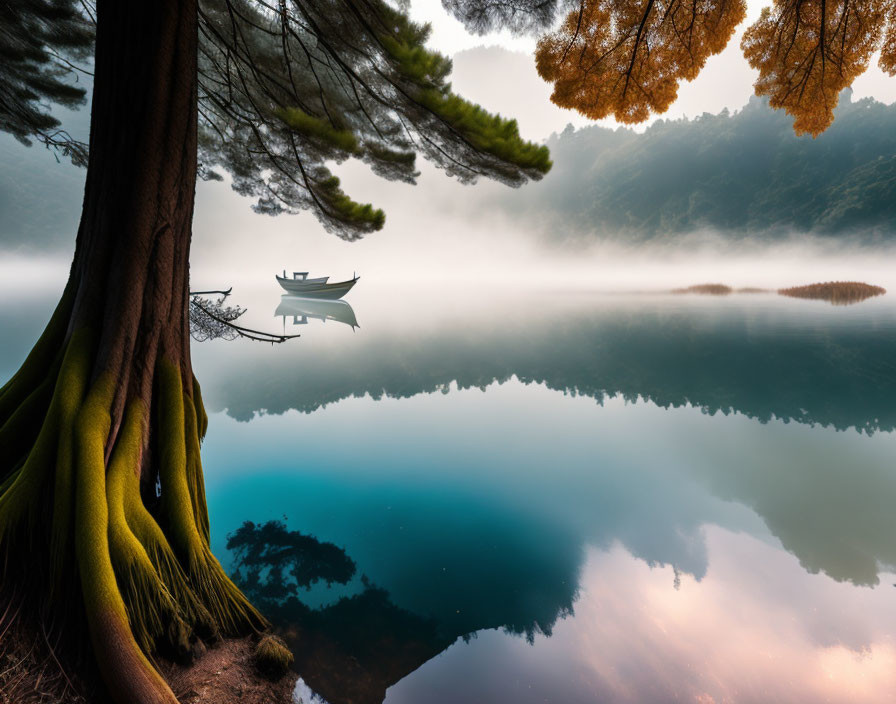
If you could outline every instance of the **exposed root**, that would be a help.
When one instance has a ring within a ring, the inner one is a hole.
[[[119,700],[132,700],[141,704],[176,704],[176,699],[160,675],[137,644],[113,567],[109,543],[109,513],[106,488],[105,445],[111,426],[109,411],[114,394],[114,380],[109,376],[101,378],[93,385],[76,417],[75,428],[75,455],[78,469],[75,485],[75,547],[82,594],[94,650],[105,680],[114,697]]]
[[[197,639],[216,640],[222,635],[260,633],[268,625],[226,575],[209,548],[209,525],[200,455],[200,439],[208,424],[198,385],[191,376],[185,390],[179,366],[162,359],[154,370],[158,395],[153,424],[141,398],[128,400],[122,418],[112,418],[122,380],[118,373],[94,373],[96,337],[87,329],[76,330],[43,369],[47,376],[26,394],[21,380],[4,388],[0,401],[20,399],[0,426],[0,450],[7,459],[0,474],[0,577],[21,573],[21,563],[29,559],[34,568],[28,571],[31,586],[42,589],[47,609],[63,621],[76,612],[89,627],[93,652],[109,691],[116,700],[144,704],[176,704],[174,696],[155,666],[155,652],[183,662],[202,649]],[[149,448],[163,488],[156,519],[141,499],[141,476]],[[47,346],[26,363],[45,364]],[[15,379],[33,379],[34,375],[20,374]],[[80,601],[82,610],[71,611]]]
[[[93,336],[90,331],[82,329],[72,335],[65,356],[54,396],[54,402],[59,398],[58,443],[56,455],[53,496],[53,515],[50,550],[52,587],[58,594],[62,589],[62,581],[70,566],[72,553],[71,547],[75,489],[74,466],[76,449],[75,436],[78,431],[78,416],[87,395],[87,387],[95,345]],[[106,432],[98,432],[99,428],[90,429],[96,442],[103,442],[108,433],[108,413],[103,421]],[[111,394],[111,380],[107,380],[108,390],[104,391],[104,396]],[[104,412],[102,408],[95,408],[94,415]],[[104,399],[99,397],[93,402],[100,405]]]
[[[48,571],[51,582],[56,583],[61,576],[64,559],[62,544],[67,542],[71,533],[71,501],[72,427],[77,410],[84,396],[90,356],[89,336],[85,331],[74,335],[67,346],[51,401],[36,439],[25,461],[6,485],[0,499],[0,545],[3,549],[3,574],[9,567],[8,561],[12,550],[35,551],[40,549],[39,539],[46,534],[46,506],[52,499],[49,487],[55,483],[52,530],[54,549],[50,552],[57,559],[51,559]]]
[[[194,407],[197,415],[198,435],[200,442],[204,439],[206,435],[208,427],[208,417],[204,407],[201,394],[201,388],[199,383],[195,376],[193,376],[193,393]]]
[[[140,466],[145,411],[137,401],[127,409],[124,425],[107,470],[106,493],[109,510],[109,529],[110,553],[134,637],[144,651],[150,653],[161,647],[168,648],[177,659],[189,657],[191,628],[188,624],[181,609],[162,578],[142,543],[135,536],[127,522],[125,507],[128,495],[138,489],[135,468]]]
[[[136,496],[135,489],[126,492],[125,510],[128,527],[145,551],[159,579],[177,603],[181,617],[186,623],[190,624],[198,637],[209,640],[216,640],[219,636],[218,626],[207,609],[199,599],[190,586],[186,575],[174,554],[162,530]]]
[[[162,359],[157,373],[159,402],[158,429],[162,441],[160,451],[160,477],[162,488],[162,510],[171,544],[185,570],[190,586],[208,609],[222,633],[229,635],[244,633],[248,630],[262,631],[268,624],[227,576],[217,560],[211,553],[207,535],[200,527],[194,506],[199,502],[194,496],[188,468],[184,392],[179,368]],[[199,471],[194,467],[194,476]]]
[[[184,394],[184,410],[187,459],[186,467],[187,481],[196,523],[205,543],[210,543],[210,529],[200,454],[199,415],[192,399]]]

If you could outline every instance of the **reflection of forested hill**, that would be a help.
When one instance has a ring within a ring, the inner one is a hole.
[[[554,163],[553,171],[537,187],[499,196],[510,212],[526,218],[543,217],[552,230],[566,236],[574,232],[600,237],[651,240],[708,228],[732,236],[779,238],[795,231],[831,235],[859,232],[892,239],[896,202],[896,105],[886,106],[868,99],[850,103],[850,91],[843,93],[833,126],[816,139],[794,136],[791,118],[754,98],[737,114],[704,115],[693,120],[659,121],[643,134],[594,126],[553,136],[548,142]]]
[[[256,494],[247,489],[257,477],[232,488],[233,505],[250,515],[277,516],[292,510],[304,529],[344,547],[371,579],[327,603],[303,602],[305,571],[293,570],[285,588],[275,562],[295,553],[319,567],[324,580],[345,581],[345,563],[293,535],[291,544],[275,531],[243,530],[247,550],[235,560],[237,581],[276,623],[295,651],[297,667],[309,685],[332,702],[380,702],[389,686],[447,648],[459,636],[494,627],[521,634],[546,632],[574,606],[583,546],[623,546],[636,558],[702,579],[710,571],[703,527],[708,524],[732,530],[757,530],[756,515],[808,571],[871,586],[894,564],[894,475],[876,453],[851,452],[860,446],[890,447],[891,437],[863,438],[854,433],[809,432],[805,428],[763,427],[745,421],[694,423],[694,414],[666,414],[641,406],[645,439],[668,419],[667,444],[624,438],[626,462],[615,462],[613,450],[593,457],[579,447],[535,442],[524,449],[529,467],[478,447],[440,459],[440,443],[370,455],[367,439],[380,431],[345,426],[346,416],[330,418],[337,443],[354,432],[359,450],[330,454],[326,435],[323,454],[306,445],[310,435],[290,420],[257,422],[259,438],[266,423],[282,430],[274,442],[291,448],[268,456],[251,446],[246,455],[263,476],[266,466],[283,467],[284,476]],[[246,419],[257,409],[313,411],[326,403],[356,395],[405,397],[441,389],[454,380],[462,387],[483,386],[515,376],[563,391],[599,398],[608,393],[651,398],[661,405],[699,404],[709,411],[733,408],[762,419],[778,416],[842,427],[894,428],[896,415],[887,409],[896,384],[891,354],[896,337],[896,312],[884,298],[849,310],[773,297],[694,301],[671,297],[514,300],[510,306],[451,304],[392,338],[365,317],[363,333],[315,339],[312,332],[292,346],[210,345],[200,350],[217,351],[201,361],[207,405]],[[408,483],[407,467],[426,466],[425,481]],[[744,452],[719,428],[742,432]],[[463,429],[448,423],[439,433],[463,436]],[[487,434],[487,443],[505,446],[502,435]],[[555,458],[580,456],[587,460],[551,463]],[[671,463],[666,447],[683,449]],[[218,419],[231,430],[252,431]],[[481,462],[457,461],[482,454]],[[345,469],[359,460],[364,470]]]
[[[663,407],[693,404],[711,413],[737,411],[764,422],[774,417],[844,429],[891,430],[896,428],[896,361],[896,325],[890,320],[880,325],[861,324],[848,314],[823,316],[814,323],[798,316],[818,310],[803,302],[761,312],[746,307],[673,309],[625,306],[615,309],[567,311],[532,319],[530,323],[498,321],[493,328],[445,329],[402,339],[374,338],[316,355],[269,355],[264,364],[233,356],[233,373],[218,374],[207,394],[210,405],[243,420],[260,410],[278,414],[292,408],[308,413],[330,402],[351,396],[402,397],[438,390],[455,381],[461,388],[481,387],[517,376],[521,381],[542,383],[555,390],[602,399],[609,395],[648,399]]]
[[[575,563],[570,574],[530,574],[530,578],[549,586],[542,600],[520,602],[508,594],[492,612],[480,610],[471,618],[449,619],[420,615],[396,606],[388,593],[362,576],[363,591],[318,608],[311,608],[303,602],[305,590],[315,584],[347,584],[356,574],[356,564],[344,550],[296,531],[289,531],[283,522],[271,521],[259,526],[248,521],[228,537],[228,549],[233,550],[235,559],[232,577],[253,603],[269,618],[295,654],[295,667],[310,687],[332,704],[378,704],[384,700],[388,688],[451,645],[459,637],[466,637],[481,629],[497,628],[531,637],[537,632],[548,634],[557,620],[571,612],[575,595]],[[522,585],[511,583],[507,586],[523,591]],[[484,607],[493,603],[485,594]]]

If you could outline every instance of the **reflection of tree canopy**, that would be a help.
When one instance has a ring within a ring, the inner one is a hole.
[[[342,549],[296,531],[289,531],[283,522],[272,521],[259,525],[247,522],[228,537],[227,547],[234,551],[233,580],[272,622],[294,651],[296,668],[311,688],[333,704],[341,702],[382,702],[387,687],[448,646],[451,640],[439,635],[433,622],[397,607],[390,601],[387,593],[363,580],[364,588],[360,594],[343,597],[331,605],[316,609],[307,607],[299,598],[301,591],[318,582],[347,584],[355,574],[356,565]]]
[[[282,521],[270,521],[263,524],[245,523],[228,537],[227,548],[233,551],[233,577],[235,582],[275,625],[294,651],[296,668],[311,688],[333,704],[344,702],[367,702],[378,704],[384,699],[387,688],[451,645],[459,637],[468,637],[474,629],[499,628],[531,639],[536,631],[550,634],[554,621],[571,611],[574,585],[566,585],[558,603],[549,605],[551,616],[545,620],[538,605],[529,603],[530,613],[517,615],[510,620],[535,619],[522,627],[501,623],[509,616],[507,612],[494,614],[494,618],[469,629],[457,630],[457,625],[414,613],[395,605],[387,592],[361,576],[362,591],[320,608],[309,608],[300,598],[302,591],[315,583],[348,584],[355,575],[356,565],[344,550],[296,531],[289,531]]]
[[[559,391],[601,399],[618,394],[630,400],[645,398],[665,408],[693,404],[708,413],[737,411],[767,423],[772,417],[845,429],[890,430],[896,427],[896,372],[892,360],[896,331],[891,324],[863,327],[826,318],[816,325],[801,325],[797,331],[785,317],[751,315],[749,308],[713,312],[711,308],[664,313],[662,308],[562,312],[516,325],[506,320],[500,329],[472,329],[461,335],[454,328],[415,340],[385,340],[333,350],[329,355],[303,359],[303,375],[294,374],[294,358],[279,357],[262,366],[246,360],[235,362],[245,368],[238,374],[225,373],[226,385],[206,392],[217,406],[244,420],[260,409],[279,414],[291,408],[307,412],[349,396],[404,397],[440,390],[455,381],[461,388],[480,387],[517,377],[524,382],[539,382]]]
[[[259,600],[267,604],[282,603],[299,589],[310,589],[315,582],[325,582],[328,586],[334,583],[346,584],[355,573],[355,564],[341,549],[330,543],[324,543],[295,531],[288,531],[283,522],[271,521],[258,526],[248,521],[228,537],[226,548],[233,551],[237,568],[233,578],[244,591],[254,593]]]

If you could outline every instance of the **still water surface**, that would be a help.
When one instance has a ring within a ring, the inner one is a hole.
[[[194,344],[194,363],[211,417],[204,457],[214,551],[293,644],[304,700],[347,703],[492,702],[889,702],[896,696],[896,319],[896,305],[889,295],[847,308],[762,294],[709,298],[656,295],[454,295],[383,288],[362,281],[349,297],[353,309],[304,310],[268,286],[244,300],[249,325],[303,333],[300,339],[275,347],[239,341]],[[14,368],[17,351],[3,347],[3,371]],[[5,325],[27,320],[21,309],[7,309]]]

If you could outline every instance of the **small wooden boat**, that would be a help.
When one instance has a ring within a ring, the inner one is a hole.
[[[324,322],[331,320],[348,325],[354,328],[359,327],[354,311],[348,302],[339,300],[332,300],[310,299],[288,294],[282,296],[281,300],[274,313],[275,317],[283,317],[284,329],[287,317],[292,317],[292,325],[307,324],[309,319],[318,319]]]
[[[334,283],[328,283],[329,277],[308,278],[308,272],[293,272],[293,279],[288,279],[285,270],[283,276],[275,276],[278,282],[284,290],[293,295],[311,298],[326,299],[333,300],[342,298],[355,284],[361,278],[356,275],[350,280]]]

